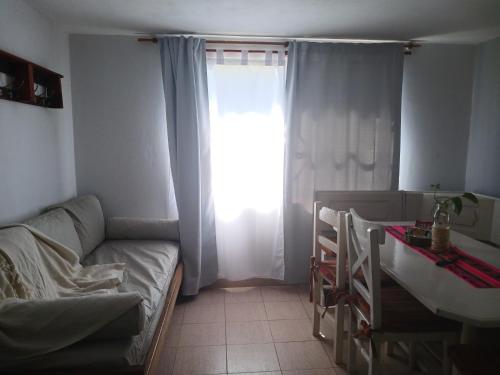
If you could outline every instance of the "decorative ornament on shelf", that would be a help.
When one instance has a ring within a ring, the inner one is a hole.
[[[461,214],[463,207],[463,199],[469,200],[476,205],[478,204],[478,200],[476,196],[468,191],[459,196],[449,197],[438,197],[437,194],[440,189],[440,184],[432,184],[431,187],[434,192],[434,200],[432,234],[431,252],[440,253],[448,250],[450,245],[449,239],[450,237],[450,212],[454,212],[457,216]]]
[[[19,81],[21,82],[16,81],[15,77],[4,73],[0,72],[0,99],[16,100],[21,96],[21,92],[24,84],[24,80]]]

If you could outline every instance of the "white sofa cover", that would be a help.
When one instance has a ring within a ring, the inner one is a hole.
[[[143,299],[142,303],[105,327],[83,340],[66,348],[4,367],[0,362],[0,371],[12,371],[26,373],[30,370],[52,370],[77,367],[82,369],[105,368],[125,369],[131,366],[141,366],[144,362],[165,302],[169,286],[179,260],[178,225],[177,221],[153,219],[109,218],[107,225],[99,201],[95,196],[87,195],[48,208],[46,213],[24,222],[50,237],[72,249],[78,254],[83,265],[111,263],[126,263],[126,269],[123,282],[117,289],[122,292],[139,292]]]

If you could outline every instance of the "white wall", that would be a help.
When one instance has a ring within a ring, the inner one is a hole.
[[[474,63],[475,47],[464,45],[433,45],[427,44],[414,51],[413,55],[405,57],[402,105],[400,173],[399,185],[400,189],[413,190],[429,190],[429,184],[440,183],[443,190],[464,190],[465,178]]]
[[[476,192],[500,197],[500,38],[482,44],[478,47],[475,64],[474,85],[468,157],[466,181],[466,189]]]
[[[23,219],[37,213],[43,207],[74,196],[76,192],[74,162],[72,108],[68,42],[68,35],[24,2],[19,0],[1,0],[0,5],[0,49],[32,61],[64,75],[62,82],[63,91],[64,109],[48,109],[4,100],[0,100],[0,224]]]
[[[169,169],[164,97],[162,85],[159,46],[151,43],[139,43],[132,37],[71,35],[70,42],[75,133],[75,151],[78,194],[95,193],[101,200],[106,215],[148,217],[167,217],[169,184],[168,173]]]

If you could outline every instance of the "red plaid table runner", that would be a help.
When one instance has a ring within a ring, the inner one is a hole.
[[[406,241],[406,226],[387,226],[385,229],[389,234],[409,247],[435,263],[442,261],[453,261],[453,263],[443,265],[443,267],[454,274],[467,282],[471,285],[478,288],[500,288],[500,269],[468,254],[454,245],[451,246],[448,252],[441,254],[432,253],[429,249],[411,245]]]

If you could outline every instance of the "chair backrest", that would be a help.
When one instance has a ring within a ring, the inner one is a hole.
[[[315,191],[315,200],[321,201],[329,207],[334,209],[348,212],[352,207],[364,218],[375,221],[400,221],[405,219],[404,214],[404,191],[363,191]]]
[[[345,216],[345,212],[341,211],[337,211],[327,207],[322,202],[318,201],[314,203],[313,252],[316,260],[321,262],[322,256],[322,252],[321,247],[325,245],[322,241],[321,237],[325,239],[325,232],[334,232],[336,235],[336,241],[328,241],[328,248],[336,254],[336,284],[337,288],[342,289],[346,286],[347,244],[346,225]]]
[[[351,294],[357,293],[370,308],[370,324],[373,329],[380,327],[381,321],[380,280],[380,260],[379,245],[385,243],[385,231],[383,226],[363,219],[352,208],[346,216],[348,258],[349,268],[349,282]],[[360,272],[363,274],[364,283],[353,276]]]

